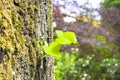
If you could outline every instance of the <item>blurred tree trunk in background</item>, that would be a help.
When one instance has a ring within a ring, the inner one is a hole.
[[[49,56],[41,58],[44,54],[40,47],[46,42],[48,43],[51,41],[52,37],[52,29],[51,24],[52,20],[52,16],[51,11],[52,13],[52,6],[51,8],[52,2],[51,0],[0,0],[0,80],[54,80],[53,62],[53,58]],[[40,45],[38,48],[35,44],[37,40],[40,40]]]

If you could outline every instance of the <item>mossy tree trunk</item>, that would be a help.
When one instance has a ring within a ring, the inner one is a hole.
[[[52,10],[51,4],[52,4],[51,0],[0,0],[0,80],[54,80],[53,62],[53,58],[49,56],[45,57],[43,57],[44,53],[42,49],[40,47],[46,43],[50,44],[49,43],[52,39],[52,28],[51,26],[52,18],[51,14]],[[38,47],[37,48],[35,44],[37,40],[40,40],[40,46]]]

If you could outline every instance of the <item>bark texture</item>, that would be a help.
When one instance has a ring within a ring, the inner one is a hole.
[[[45,54],[44,53],[41,48],[42,45],[44,45],[44,43],[48,43],[48,45],[52,38],[52,29],[51,25],[52,19],[51,14],[52,10],[51,4],[51,0],[0,0],[0,80],[54,80],[53,62],[53,58],[49,56],[45,57],[41,57]],[[39,47],[35,47],[37,46],[35,44],[37,40],[40,40],[41,43]]]

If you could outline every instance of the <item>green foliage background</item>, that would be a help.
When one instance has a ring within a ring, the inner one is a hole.
[[[107,8],[116,8],[120,9],[120,1],[118,0],[103,0],[105,1],[101,3],[101,5]]]

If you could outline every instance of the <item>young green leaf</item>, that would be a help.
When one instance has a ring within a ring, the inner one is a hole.
[[[57,37],[59,37],[55,39],[55,43],[56,42],[60,44],[66,44],[77,43],[77,41],[76,36],[74,32],[68,31],[63,33],[63,32],[59,30],[60,31],[56,31]]]
[[[48,45],[44,45],[43,48],[46,54],[47,53],[49,55],[60,58],[61,56],[60,50],[61,44],[68,44],[77,43],[77,41],[76,36],[74,32],[68,31],[64,32],[59,30],[56,30],[56,33],[57,37],[53,43],[52,41],[48,47]]]
[[[70,31],[66,31],[68,32],[64,32],[63,36],[67,39],[72,43],[77,43],[77,41],[75,33]]]
[[[57,36],[58,37],[64,36],[63,35],[63,31],[59,30],[56,30],[55,32]]]
[[[60,58],[61,56],[61,54],[59,50],[60,50],[60,45],[55,42],[51,42],[49,46],[43,46],[44,51],[48,54],[55,57]]]
[[[60,37],[56,39],[55,38],[55,42],[57,42],[59,44],[71,44],[70,40],[69,40],[64,37]]]

